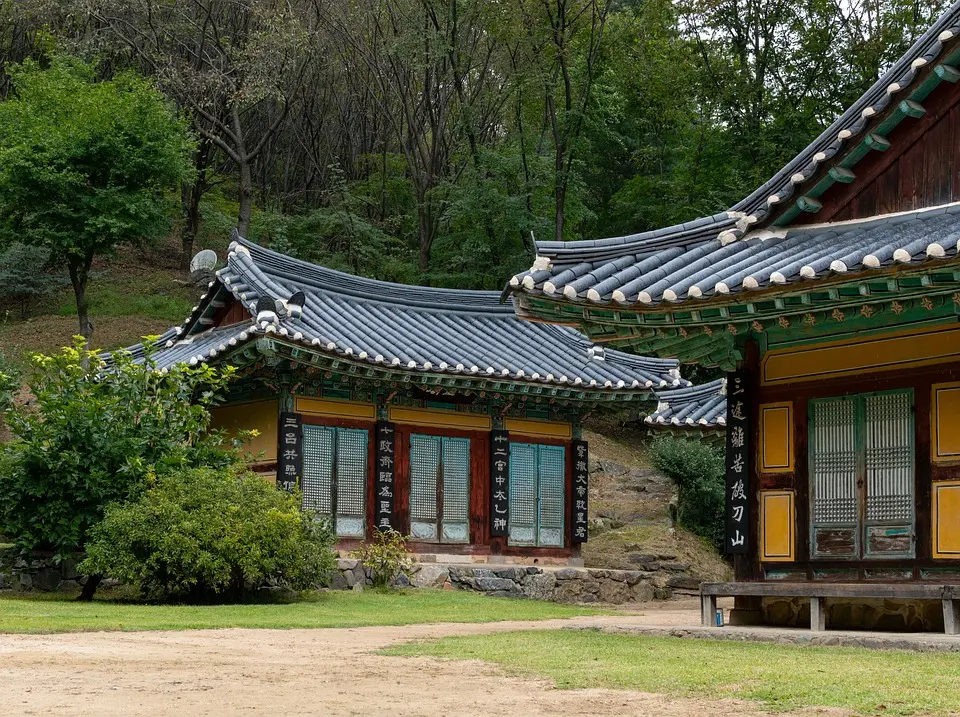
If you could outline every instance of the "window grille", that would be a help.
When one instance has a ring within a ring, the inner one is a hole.
[[[810,401],[811,513],[811,552],[816,557],[901,557],[913,555],[914,449],[913,398],[912,389]]]
[[[509,543],[517,545],[562,546],[564,542],[565,486],[566,467],[564,447],[512,442],[510,446]]]
[[[411,535],[416,540],[452,543],[469,543],[469,493],[470,471],[470,439],[411,434],[410,453],[410,507]]]
[[[365,521],[364,511],[367,468],[368,430],[337,428],[307,424],[303,426],[304,460],[302,489],[304,506],[332,519],[337,535],[343,537],[363,537]]]

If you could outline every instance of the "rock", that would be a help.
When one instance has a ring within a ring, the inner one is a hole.
[[[628,586],[633,586],[640,582],[642,575],[640,571],[622,571],[624,579]]]
[[[587,572],[572,568],[563,568],[554,573],[557,580],[573,580],[585,577]]]
[[[672,591],[668,588],[664,587],[655,587],[653,593],[654,591],[654,600],[670,600],[673,595]]]
[[[621,604],[625,602],[629,599],[630,593],[625,583],[612,580],[608,580],[601,583],[598,594],[599,600],[603,602],[614,604]]]
[[[582,594],[582,582],[575,580],[567,580],[558,583],[557,587],[554,593],[554,599],[565,602],[577,602]]]
[[[655,599],[655,590],[654,586],[646,582],[640,582],[633,586],[630,591],[631,600],[635,602],[648,602]]]
[[[672,576],[666,583],[667,587],[691,590],[699,590],[700,584],[701,582],[699,578],[688,576]]]
[[[355,559],[340,559],[337,561],[338,565],[338,569],[343,570],[351,570],[355,569],[359,565],[359,561]]]
[[[367,576],[365,571],[362,565],[358,564],[353,570],[352,572],[354,576],[354,581],[352,584],[360,583],[364,583]]]
[[[652,554],[632,553],[627,556],[628,561],[634,564],[645,564],[657,561],[657,556]]]
[[[540,567],[531,566],[526,568],[526,573],[529,575],[534,575],[543,573],[543,571]]]
[[[330,577],[329,584],[329,588],[333,590],[347,590],[350,586],[344,574],[339,571],[334,571]],[[347,574],[352,576],[352,572]]]
[[[521,591],[523,594],[531,598],[541,600],[553,600],[557,584],[555,576],[550,573],[539,573],[541,574],[530,575],[526,578],[522,586]]]
[[[32,590],[33,585],[31,576],[26,573],[21,573],[17,575],[18,580],[13,589],[24,591]]]
[[[355,583],[352,587],[352,591],[356,593],[363,592],[364,588],[364,583],[362,582],[355,582]]]
[[[422,565],[418,571],[412,576],[411,583],[414,587],[421,588],[433,588],[440,587],[448,580],[449,572],[447,568],[437,565],[432,564],[430,565]]]
[[[50,567],[46,567],[39,570],[34,573],[32,583],[34,588],[44,591],[55,591],[61,580],[60,571],[55,568]]]
[[[404,573],[402,572],[396,576],[394,583],[396,587],[400,588],[409,587],[411,584],[410,578]]]
[[[674,553],[660,553],[656,555],[656,558],[663,561],[667,561],[676,560],[678,556]]]
[[[515,582],[518,582],[522,580],[526,574],[526,568],[520,567],[509,567],[505,568],[498,568],[492,571],[498,577],[511,580]]]
[[[675,571],[680,572],[685,571],[690,569],[691,565],[690,563],[682,562],[661,562],[661,567],[666,570]]]
[[[66,559],[61,564],[61,575],[64,580],[77,580],[80,576],[77,570],[78,561],[72,559]]]
[[[598,596],[591,594],[585,594],[580,597],[579,602],[586,603],[593,603],[598,602]]]
[[[599,569],[589,569],[587,572],[591,578],[598,580],[606,579],[610,577],[611,571],[607,570]]]
[[[505,578],[489,577],[481,577],[475,579],[476,588],[483,591],[499,591],[503,590],[510,591],[519,591],[519,589],[513,581]]]

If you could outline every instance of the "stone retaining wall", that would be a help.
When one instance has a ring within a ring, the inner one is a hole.
[[[669,599],[676,594],[698,595],[699,580],[685,572],[690,566],[680,563],[657,564],[656,570],[620,570],[542,567],[534,566],[487,567],[423,563],[416,565],[410,575],[401,575],[395,582],[397,586],[469,590],[493,596],[517,597],[564,602],[617,604]],[[337,571],[331,582],[331,589],[360,589],[372,583],[372,572],[353,559],[340,559]]]
[[[8,589],[26,591],[34,589],[44,591],[71,590],[80,588],[82,578],[76,570],[76,566],[83,556],[79,554],[57,563],[51,555],[36,554],[23,558],[15,547],[0,550],[0,589]]]

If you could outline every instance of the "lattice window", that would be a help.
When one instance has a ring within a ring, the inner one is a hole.
[[[333,449],[336,430],[325,426],[303,425],[303,475],[301,488],[304,507],[330,517],[332,510],[332,499],[331,490],[334,460]]]
[[[521,545],[564,546],[565,485],[566,464],[564,447],[521,443],[510,444],[509,543]]]
[[[865,437],[867,486],[867,504],[866,517],[868,521],[907,522],[912,521],[913,509],[914,466],[912,403],[910,394],[901,392],[880,394],[866,397],[865,406],[866,433]]]
[[[443,542],[465,543],[469,541],[469,488],[470,466],[470,440],[466,438],[443,438],[443,506],[441,538]]]
[[[470,439],[412,434],[410,446],[410,516],[412,537],[417,540],[451,543],[469,543],[469,493],[470,471]]]
[[[332,519],[338,536],[346,537],[363,537],[365,520],[364,512],[367,468],[368,431],[364,429],[350,429],[311,425],[303,425],[304,459],[302,489],[304,506]]]
[[[811,551],[816,557],[900,557],[913,555],[914,487],[914,444],[913,395],[911,389],[811,401],[809,434],[811,477]]]

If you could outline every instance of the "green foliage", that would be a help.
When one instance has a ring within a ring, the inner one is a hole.
[[[67,267],[75,287],[83,334],[89,335],[83,292],[93,257],[113,252],[117,246],[159,236],[169,227],[172,205],[169,190],[191,176],[190,156],[193,145],[184,123],[177,119],[163,97],[141,77],[125,72],[112,80],[95,82],[93,65],[55,56],[47,70],[31,60],[8,69],[15,95],[0,104],[0,241],[17,241],[48,248],[53,263]]]
[[[331,546],[336,539],[327,522],[301,510],[299,497],[282,491],[259,476],[232,465],[224,469],[203,468],[171,472],[159,477],[138,499],[109,506],[102,522],[93,528],[81,572],[111,576],[138,588],[144,598],[184,601],[236,601],[263,587],[280,587],[301,591],[318,586],[336,565]]]
[[[93,352],[85,350],[80,341],[55,356],[35,355],[27,385],[35,400],[29,406],[13,406],[6,412],[6,422],[16,440],[3,447],[3,468],[0,472],[0,533],[14,537],[22,549],[52,549],[61,557],[85,545],[90,528],[99,521],[107,504],[135,496],[154,475],[200,465],[224,465],[233,459],[220,448],[221,435],[206,431],[210,419],[209,408],[217,401],[216,395],[233,376],[233,368],[219,369],[205,364],[194,367],[178,365],[161,374],[150,357],[138,364],[125,352],[114,353],[108,366]]]
[[[392,529],[384,531],[376,530],[372,540],[364,543],[360,548],[352,553],[353,557],[358,558],[364,567],[372,569],[373,575],[372,579],[375,586],[388,586],[401,573],[408,574],[412,570],[413,562],[407,550],[406,537],[397,531]]]
[[[19,305],[21,318],[26,318],[30,305],[67,284],[66,278],[53,273],[49,270],[50,250],[44,247],[28,245],[17,242],[8,247],[0,255],[0,291],[5,299],[15,302]]]
[[[677,520],[680,525],[711,542],[719,548],[723,547],[724,531],[723,511],[725,494],[723,449],[698,439],[667,436],[656,439],[650,446],[650,455],[655,467],[673,480],[678,488]]]

